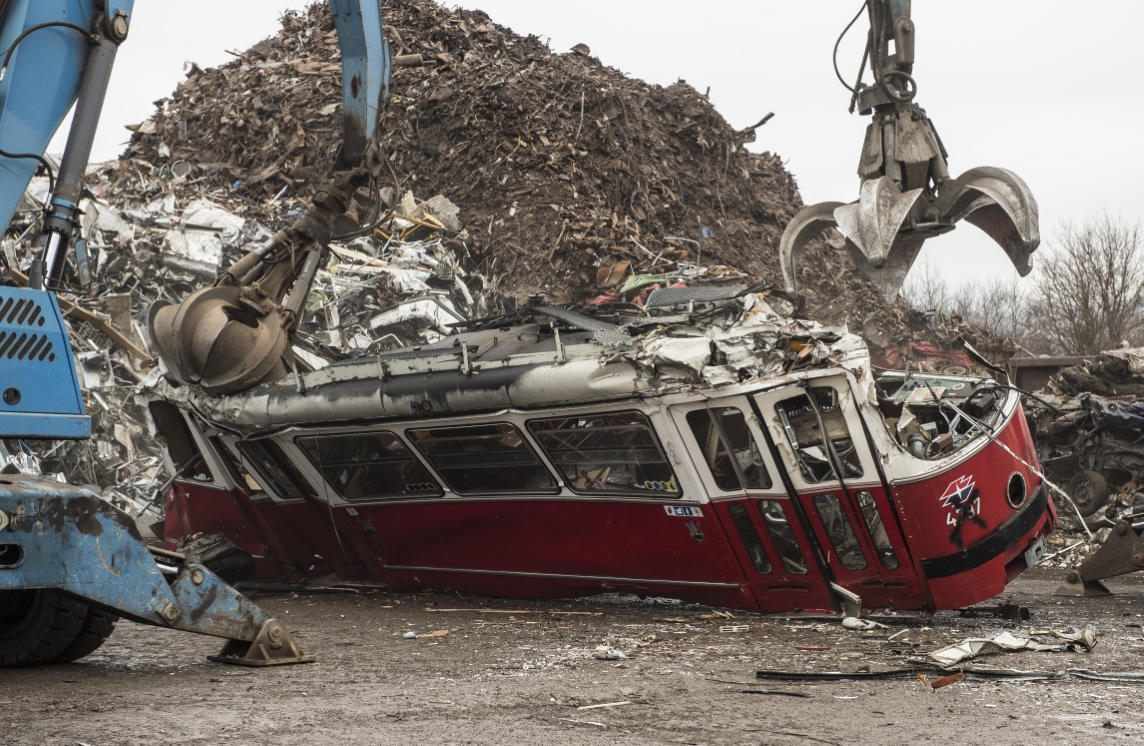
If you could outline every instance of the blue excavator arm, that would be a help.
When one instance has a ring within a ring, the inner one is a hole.
[[[52,291],[63,276],[67,256],[74,250],[76,273],[83,282],[86,263],[82,242],[72,240],[79,228],[84,177],[118,48],[129,36],[134,0],[0,0],[0,220],[7,227],[37,168],[46,167],[52,184],[37,244],[40,250],[24,288],[0,287],[0,438],[81,439],[91,434],[62,313]],[[260,666],[308,661],[283,625],[231,588],[194,557],[145,547],[130,517],[85,490],[33,476],[4,473],[0,487],[0,667],[74,659],[82,654],[54,628],[48,633],[34,623],[34,610],[51,604],[88,620],[110,616],[224,638],[228,641],[216,661]],[[377,0],[330,0],[338,33],[344,70],[344,142],[334,170],[339,174],[324,199],[351,189],[377,172],[376,132],[380,110],[387,98],[391,63]],[[43,154],[73,105],[76,110],[61,163],[55,173]],[[312,221],[324,216],[320,203]]]
[[[128,34],[135,0],[0,0],[0,50],[12,52],[0,84],[0,149],[10,154],[42,156],[70,109],[81,99],[86,112],[77,111],[67,154],[79,168],[59,180],[65,195],[53,195],[59,203],[78,198],[78,180],[87,164],[116,50]],[[343,63],[344,139],[342,166],[356,168],[368,144],[376,137],[379,112],[388,96],[391,62],[389,46],[383,33],[379,2],[368,0],[331,0]],[[40,162],[32,158],[0,157],[0,223],[7,226]]]
[[[0,0],[0,7],[6,6],[0,24],[0,50],[10,54],[0,86],[0,149],[11,154],[42,156],[67,114],[79,98],[92,47],[90,31],[98,17],[106,14],[107,2],[86,0]],[[39,164],[34,158],[13,158],[0,156],[0,222],[7,226]],[[134,0],[110,0],[110,14],[130,20]],[[85,34],[70,26],[54,25],[67,23],[86,30]]]

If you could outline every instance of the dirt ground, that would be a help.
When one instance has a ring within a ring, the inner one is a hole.
[[[1144,580],[1110,584],[1118,595],[1095,599],[1060,599],[1052,596],[1061,572],[1033,570],[1011,585],[1004,599],[1032,608],[1031,622],[945,613],[866,633],[843,630],[838,624],[737,613],[734,619],[713,619],[710,608],[610,597],[552,602],[524,602],[433,594],[403,595],[384,592],[258,595],[259,604],[288,623],[306,652],[319,656],[314,664],[257,670],[218,665],[204,659],[220,647],[215,640],[125,623],[98,653],[77,664],[0,672],[1,744],[305,744],[309,746],[372,744],[826,744],[987,743],[1003,746],[1049,741],[1056,745],[1141,742],[1144,737],[1144,686],[1092,682],[1016,683],[973,680],[932,691],[918,679],[812,684],[755,681],[756,670],[849,671],[895,667],[911,652],[927,652],[964,638],[1063,625],[1095,624],[1101,636],[1092,653],[1019,653],[984,659],[995,666],[1052,671],[1075,667],[1107,672],[1144,670]],[[594,656],[604,646],[625,652],[624,660],[600,660]],[[742,693],[763,688],[810,695],[804,698]],[[445,636],[405,639],[402,634],[444,631]],[[720,631],[732,625],[746,625],[747,631]]]

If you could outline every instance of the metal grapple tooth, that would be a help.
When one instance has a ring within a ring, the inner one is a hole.
[[[894,304],[914,262],[924,243],[931,235],[911,233],[897,236],[883,260],[880,266],[874,266],[872,262],[867,262],[865,253],[848,238],[847,245],[862,275],[873,284],[886,303]]]
[[[785,291],[793,298],[797,298],[797,288],[796,267],[798,256],[806,243],[820,235],[823,231],[836,226],[835,211],[845,203],[837,202],[825,202],[806,207],[793,218],[784,231],[780,244],[780,265],[782,271]]]
[[[899,188],[888,176],[862,182],[859,201],[834,210],[839,231],[862,253],[858,258],[859,267],[869,266],[875,269],[881,268],[890,258],[894,247],[899,231],[923,190],[917,189],[902,193]]]
[[[963,219],[975,225],[992,238],[1008,255],[1021,276],[1027,276],[1032,270],[1031,255],[1040,245],[1039,220],[1039,208],[1027,184],[1013,172],[1001,168],[981,167],[969,170],[954,180],[967,189],[981,194],[956,214],[941,216],[953,224]],[[958,200],[959,204],[965,204],[965,200]]]

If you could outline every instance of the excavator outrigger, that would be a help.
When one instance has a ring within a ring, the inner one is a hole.
[[[804,245],[830,227],[841,231],[861,273],[872,282],[886,301],[893,303],[925,240],[951,231],[962,218],[979,227],[1004,249],[1022,277],[1032,271],[1031,256],[1040,244],[1038,207],[1026,183],[1015,174],[1002,168],[982,167],[972,169],[955,178],[950,178],[947,153],[927,113],[914,102],[918,87],[912,76],[915,54],[915,27],[911,17],[911,0],[867,0],[847,30],[866,12],[871,25],[857,84],[852,87],[839,75],[839,79],[852,93],[851,110],[872,116],[863,147],[858,171],[861,181],[858,201],[850,203],[826,202],[807,207],[790,222],[780,242],[780,258],[786,292],[797,297],[796,259]],[[872,84],[862,83],[868,63],[874,79]]]
[[[91,430],[56,290],[90,281],[86,249],[77,236],[84,177],[117,51],[130,32],[134,0],[0,0],[0,220],[7,225],[37,167],[46,168],[51,184],[38,241],[41,252],[27,275],[11,265],[0,292],[0,454],[6,456],[4,441],[90,438]],[[214,661],[254,666],[308,662],[287,630],[194,557],[145,546],[131,518],[89,491],[22,471],[5,457],[0,470],[0,668],[74,661],[96,650],[111,633],[117,618],[225,638],[226,644]],[[153,314],[162,356],[180,378],[223,392],[277,375],[290,360],[287,339],[334,223],[358,187],[375,176],[380,163],[374,140],[380,109],[387,97],[391,62],[377,0],[331,0],[343,63],[345,136],[333,185],[319,195],[309,215],[225,274],[215,287],[198,292],[179,307],[156,308]],[[58,174],[42,154],[73,103],[77,107]],[[283,295],[300,275],[294,294],[281,306]]]

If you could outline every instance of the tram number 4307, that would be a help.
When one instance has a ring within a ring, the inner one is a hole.
[[[955,527],[967,520],[975,518],[980,514],[981,506],[981,499],[980,494],[975,487],[975,481],[972,475],[967,475],[954,480],[947,487],[940,498],[944,506],[950,509],[946,517],[946,524]]]

